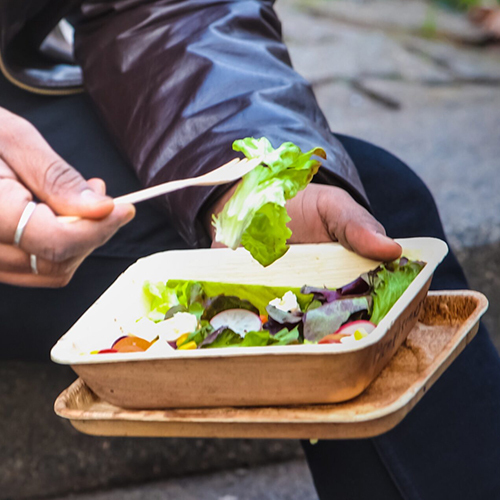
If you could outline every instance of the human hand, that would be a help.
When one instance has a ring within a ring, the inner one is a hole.
[[[398,258],[401,254],[401,246],[386,236],[383,226],[364,208],[360,205],[344,190],[338,187],[318,184],[311,184],[286,203],[287,212],[291,218],[288,227],[293,231],[289,243],[318,243],[336,241],[340,242],[344,247],[362,256],[381,261],[388,261]],[[237,187],[233,187],[215,203],[209,212],[216,214],[220,212]],[[224,246],[214,242],[213,247]],[[211,230],[213,240],[213,228]]]
[[[134,218],[135,210],[132,205],[115,206],[111,198],[105,196],[105,183],[100,179],[84,180],[82,176],[54,152],[35,128],[25,120],[5,110],[0,107],[0,282],[14,285],[40,287],[59,287],[67,284],[82,261],[96,248],[102,245],[121,227]],[[14,246],[14,237],[22,215],[28,204],[35,197],[39,200],[23,231],[18,246]],[[75,215],[82,219],[69,223],[59,222],[56,215]],[[35,275],[29,255],[36,256],[36,269],[39,273]]]
[[[365,208],[360,205],[342,188],[318,184],[310,184],[294,198],[288,201],[286,206],[288,214],[292,219],[288,225],[292,232],[290,243],[316,243],[338,241],[346,248],[364,257],[382,261],[389,261],[400,257],[402,249],[395,241],[386,236],[385,229]]]

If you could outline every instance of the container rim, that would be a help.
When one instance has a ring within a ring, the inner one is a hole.
[[[398,317],[411,302],[432,276],[436,268],[448,253],[448,245],[443,241],[436,238],[408,238],[394,240],[403,247],[403,251],[411,252],[426,248],[426,265],[417,276],[369,336],[353,344],[309,344],[282,346],[239,347],[218,348],[198,350],[174,350],[163,355],[145,352],[135,353],[117,353],[96,355],[83,353],[76,355],[72,352],[73,346],[74,329],[80,320],[65,334],[58,341],[51,350],[51,360],[59,364],[74,365],[89,364],[132,363],[184,358],[221,358],[246,356],[293,355],[305,355],[344,354],[365,349],[381,340],[394,323]],[[212,249],[174,250],[159,253],[140,259],[126,270],[121,276],[141,266],[146,260],[174,252],[197,252],[212,251]],[[341,246],[337,243],[324,243],[320,246]],[[120,281],[120,276],[108,289],[103,295]],[[305,244],[301,245],[305,250],[309,246],[317,247],[317,244],[312,245]],[[92,306],[82,317],[88,314],[92,310]]]

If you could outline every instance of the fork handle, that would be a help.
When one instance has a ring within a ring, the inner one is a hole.
[[[198,178],[191,178],[189,179],[185,179],[166,182],[162,184],[124,195],[114,198],[113,201],[115,205],[126,204],[134,204],[184,188],[190,186],[202,185],[204,180],[198,181]],[[58,216],[57,218],[60,222],[69,223],[80,220],[80,217],[76,216]]]
[[[196,179],[184,179],[171,181],[155,186],[147,188],[131,193],[114,198],[115,205],[122,204],[134,204],[181,189],[185,187],[197,185]]]
[[[124,204],[133,204],[166,194],[183,188],[192,186],[215,185],[228,183],[227,179],[214,180],[212,175],[215,171],[211,171],[197,177],[170,181],[131,193],[117,197],[113,199],[115,205]],[[79,216],[58,216],[57,218],[60,222],[69,223],[80,220]],[[242,161],[236,158],[215,170],[218,170],[231,164],[236,164]]]

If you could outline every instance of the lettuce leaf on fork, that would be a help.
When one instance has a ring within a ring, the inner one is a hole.
[[[257,261],[264,266],[268,266],[285,254],[288,249],[287,241],[292,233],[286,225],[290,220],[285,208],[285,203],[308,185],[320,167],[320,161],[310,158],[314,155],[326,159],[325,151],[318,147],[304,153],[299,147],[290,142],[284,143],[275,150],[267,138],[246,138],[233,142],[233,150],[242,152],[249,159],[261,157],[261,164],[243,177],[242,181],[219,215],[212,220],[216,231],[216,240],[233,249],[241,245],[248,250]]]

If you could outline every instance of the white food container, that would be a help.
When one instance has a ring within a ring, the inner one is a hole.
[[[362,273],[377,267],[379,263],[358,256],[336,243],[292,245],[286,255],[267,268],[261,267],[245,250],[213,249],[167,251],[141,259],[125,271],[58,342],[51,351],[52,361],[70,365],[97,395],[115,405],[127,408],[166,408],[279,405],[340,402],[357,396],[369,385],[391,358],[416,322],[435,269],[449,251],[444,241],[432,238],[397,239],[402,246],[404,257],[425,261],[426,265],[385,317],[367,338],[348,344],[335,344],[221,348],[190,350],[172,350],[160,355],[148,352],[95,354],[89,352],[110,347],[115,340],[124,334],[123,327],[131,324],[148,312],[142,289],[145,280],[154,282],[178,279],[298,287],[305,285],[339,287],[355,279]]]

